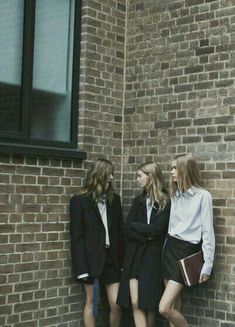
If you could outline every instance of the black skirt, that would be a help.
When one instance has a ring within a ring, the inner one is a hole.
[[[108,248],[106,249],[105,258],[105,262],[102,274],[99,277],[100,284],[107,285],[120,282],[120,279],[121,271],[117,271],[115,267],[114,266],[113,261],[111,255],[110,249]],[[84,280],[84,279],[77,280],[81,283],[86,284],[93,284],[94,282],[94,278],[89,276],[89,277]]]
[[[178,262],[177,261],[184,258],[185,257],[193,254],[197,252],[201,249],[201,243],[197,244],[191,243],[168,235],[163,249],[162,268],[162,274],[164,279],[168,280],[172,280],[177,282],[183,285],[185,285],[184,281],[182,277]]]

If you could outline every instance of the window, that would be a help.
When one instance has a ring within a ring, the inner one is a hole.
[[[79,60],[80,42],[81,1],[73,0],[9,0],[0,2],[0,39],[1,43],[0,52],[0,138],[2,142],[21,144],[21,148],[27,146],[31,149],[44,149],[51,147],[63,149],[76,148],[77,142]]]

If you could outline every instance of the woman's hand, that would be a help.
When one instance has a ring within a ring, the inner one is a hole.
[[[207,282],[210,276],[205,274],[201,274],[199,279],[199,283],[202,283]]]

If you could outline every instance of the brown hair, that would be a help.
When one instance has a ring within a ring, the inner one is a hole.
[[[185,154],[181,154],[174,157],[173,161],[176,161],[177,179],[177,183],[175,183],[171,178],[170,183],[170,192],[171,196],[175,196],[177,189],[182,190],[180,191],[185,191],[191,187],[193,186],[197,187],[201,187],[200,176],[198,166],[195,158],[192,153],[183,153]]]
[[[113,199],[113,191],[114,193],[113,187],[111,182],[109,183],[107,188],[107,180],[109,176],[109,175],[114,173],[114,167],[112,163],[108,160],[103,158],[98,158],[100,159],[97,159],[88,172],[83,189],[78,193],[82,194],[86,193],[88,194],[92,194],[94,201],[97,202],[99,201],[101,194],[104,194],[107,200],[111,203]]]
[[[149,180],[148,184],[146,186],[146,191],[152,202],[158,202],[159,206],[161,210],[165,207],[167,198],[167,194],[166,189],[164,178],[160,167],[157,163],[153,162],[148,162],[150,163],[145,163],[139,166],[138,170],[140,170],[144,173],[150,177]]]

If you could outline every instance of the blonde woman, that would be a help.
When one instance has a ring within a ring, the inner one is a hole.
[[[196,252],[202,248],[205,263],[202,268],[199,283],[207,282],[211,273],[214,258],[215,244],[213,225],[212,198],[210,193],[201,187],[201,183],[199,177],[199,172],[196,161],[191,153],[179,155],[173,160],[171,170],[170,190],[171,200],[171,209],[168,234],[163,253],[163,275],[166,287],[160,303],[159,310],[162,315],[169,321],[171,326],[180,327],[187,327],[189,326],[179,309],[177,304],[184,286],[184,282],[178,266],[177,260],[181,259]]]
[[[125,234],[127,241],[127,246],[117,303],[121,306],[127,308],[132,305],[135,324],[138,327],[151,327],[155,326],[156,314],[157,307],[162,294],[162,287],[163,281],[161,278],[161,256],[163,244],[167,233],[170,209],[170,202],[168,198],[162,173],[160,167],[155,163],[145,163],[138,168],[137,175],[137,182],[142,190],[142,194],[136,197],[131,208],[128,216]]]
[[[119,285],[123,253],[123,241],[121,237],[121,231],[123,222],[121,204],[119,195],[114,193],[112,184],[114,169],[113,164],[109,161],[105,159],[98,159],[93,165],[87,176],[84,188],[79,193],[72,197],[70,204],[70,214],[71,222],[70,227],[72,262],[74,277],[85,286],[86,300],[84,311],[84,323],[85,327],[95,327],[95,320],[97,313],[99,284],[103,285],[106,291],[110,308],[109,323],[110,327],[119,327],[121,322],[121,311],[116,302]]]

